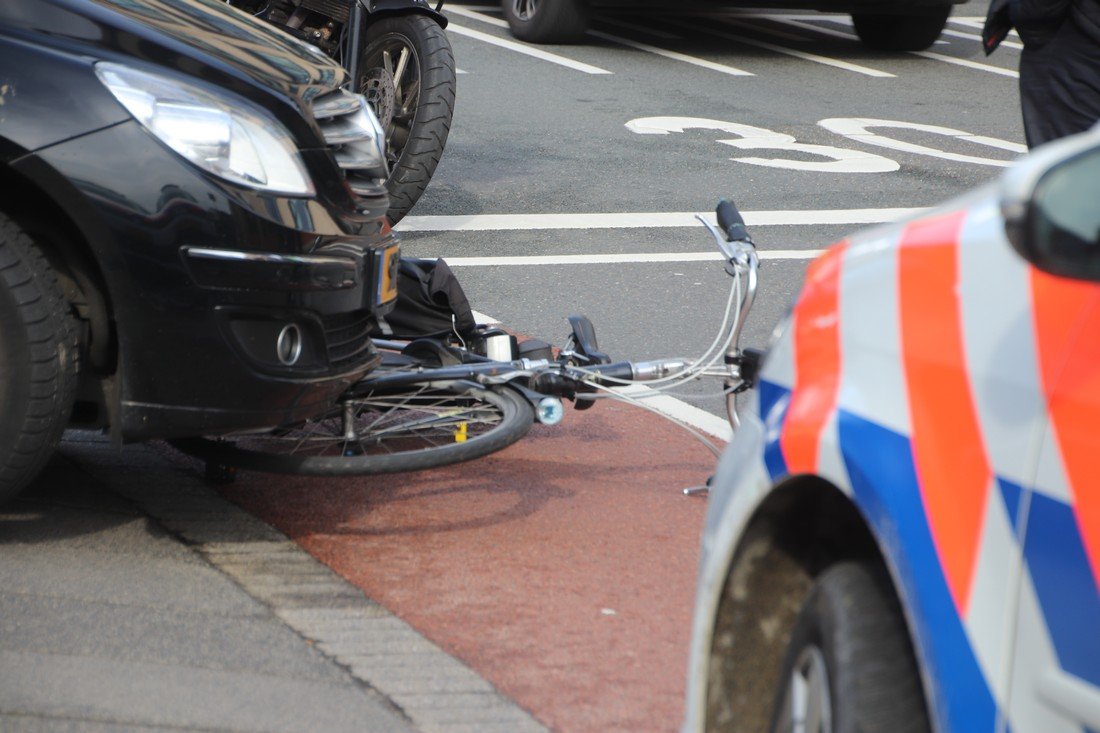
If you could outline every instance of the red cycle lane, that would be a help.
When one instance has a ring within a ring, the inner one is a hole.
[[[552,428],[536,426],[528,437],[497,455],[453,467],[403,475],[330,479],[279,477],[246,473],[224,491],[229,498],[271,523],[376,600],[472,668],[555,731],[674,731],[680,722],[699,541],[706,502],[683,496],[680,489],[703,481],[715,465],[712,455],[685,432],[640,409],[604,401],[588,412],[569,411],[563,424]]]

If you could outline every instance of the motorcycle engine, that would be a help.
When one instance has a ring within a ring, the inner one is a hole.
[[[337,23],[343,23],[347,22],[353,0],[302,0],[300,7],[326,16]]]

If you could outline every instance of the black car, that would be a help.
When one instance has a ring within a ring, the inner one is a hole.
[[[912,51],[925,49],[933,44],[945,26],[952,5],[966,0],[682,0],[672,3],[655,0],[501,0],[502,9],[513,34],[522,40],[538,43],[571,43],[580,40],[586,32],[592,10],[651,10],[663,13],[712,10],[727,7],[747,7],[800,8],[851,14],[855,30],[863,44],[871,48],[890,51]]]
[[[378,362],[368,331],[394,303],[398,246],[384,219],[387,205],[382,131],[362,97],[343,91],[344,72],[320,52],[215,0],[3,0],[0,4],[0,364],[0,499],[16,494],[39,471],[68,425],[108,428],[118,442],[268,428],[307,418],[322,410]]]

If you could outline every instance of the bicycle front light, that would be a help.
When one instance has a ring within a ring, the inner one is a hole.
[[[289,132],[269,114],[243,100],[176,79],[136,70],[120,64],[101,61],[95,68],[98,78],[123,106],[151,133],[174,151],[198,167],[227,181],[252,188],[292,196],[314,196],[315,190]]]

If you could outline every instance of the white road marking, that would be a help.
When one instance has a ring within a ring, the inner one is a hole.
[[[980,43],[982,39],[979,34],[967,33],[949,29],[945,29],[941,32],[945,35],[976,41]],[[1001,42],[1000,46],[1009,48],[1022,49],[1023,47],[1022,43],[1005,40]]]
[[[690,129],[709,130],[737,135],[739,139],[720,139],[715,142],[744,150],[776,150],[808,154],[829,159],[808,161],[801,158],[781,157],[735,157],[730,160],[755,165],[790,170],[841,173],[879,173],[896,171],[901,166],[895,161],[869,152],[829,146],[800,143],[792,136],[763,128],[728,121],[688,117],[650,117],[630,120],[624,125],[633,132],[645,135],[664,135],[683,132]]]
[[[909,53],[929,59],[1013,78],[1020,77],[1017,71],[927,51],[916,51]],[[818,32],[826,35],[859,41],[858,36],[854,33],[844,32],[821,27],[808,22],[804,22],[804,18],[814,18],[814,16],[789,16],[768,14],[759,16],[795,27]],[[815,18],[845,25],[850,27],[851,20],[838,16],[822,15]]]
[[[818,121],[819,125],[832,132],[866,144],[959,162],[964,162],[997,167],[1008,167],[1013,161],[994,159],[948,152],[891,138],[871,132],[870,128],[907,129],[938,135],[1019,154],[1025,153],[1027,149],[1025,145],[989,137],[976,135],[952,128],[917,123],[861,118],[834,118]]]
[[[535,58],[588,74],[611,74],[611,71],[580,62],[535,48],[451,23],[448,23],[447,31],[472,38]]]
[[[618,36],[598,31],[590,30],[588,34],[599,38],[671,59],[687,63],[734,76],[754,76],[750,72],[678,53]],[[506,21],[467,8],[449,7],[448,12],[480,21],[494,26],[508,28]]]
[[[478,311],[470,309],[476,323],[482,325],[496,325],[502,323],[499,320]]]
[[[1019,78],[1019,74],[1017,71],[1003,68],[959,58],[944,55],[926,51],[910,52],[918,56],[964,67],[996,74],[1012,78]]]
[[[851,40],[859,41],[858,37],[853,33],[844,32],[829,28],[826,28],[807,21],[809,20],[819,20],[826,16],[792,16],[768,14],[758,16],[760,17],[797,28],[811,31],[828,36]]]
[[[670,417],[726,442],[732,440],[733,432],[727,419],[719,417],[686,402],[668,395],[655,394],[643,383],[621,388],[619,391],[637,399],[643,399],[645,404]]]
[[[878,78],[897,78],[894,74],[841,60],[822,56],[759,40],[750,37],[709,28],[701,28],[693,27],[692,31],[705,33],[741,44],[763,48],[780,54],[792,56],[800,59]]]
[[[734,76],[755,76],[752,73],[738,68],[701,59],[618,36],[598,31],[589,30],[589,35],[666,58]]]
[[[717,251],[699,252],[645,253],[580,254],[576,255],[531,255],[525,256],[445,257],[446,262],[453,267],[544,266],[629,264],[678,263],[721,261],[726,259]],[[816,258],[825,251],[821,249],[809,249],[805,250],[759,250],[758,254],[761,260],[804,260]]]
[[[980,30],[984,28],[985,22],[985,18],[961,16],[959,17],[953,17],[949,18],[949,22],[956,23],[968,27],[975,28]],[[1019,39],[1018,33],[1014,30],[1009,32],[1009,37]]]
[[[531,230],[608,229],[698,227],[697,214],[713,224],[716,219],[712,212],[627,212],[620,213],[499,214],[463,215],[417,215],[405,217],[396,228],[400,232],[506,231]],[[867,208],[861,209],[793,210],[767,210],[742,212],[747,224],[757,226],[861,225],[890,222],[926,210],[921,208]]]
[[[472,19],[497,27],[508,29],[509,25],[505,20],[489,15],[485,15],[482,7],[470,6],[458,7],[460,6],[447,6],[446,14],[457,15]],[[499,7],[495,9],[499,13]]]

